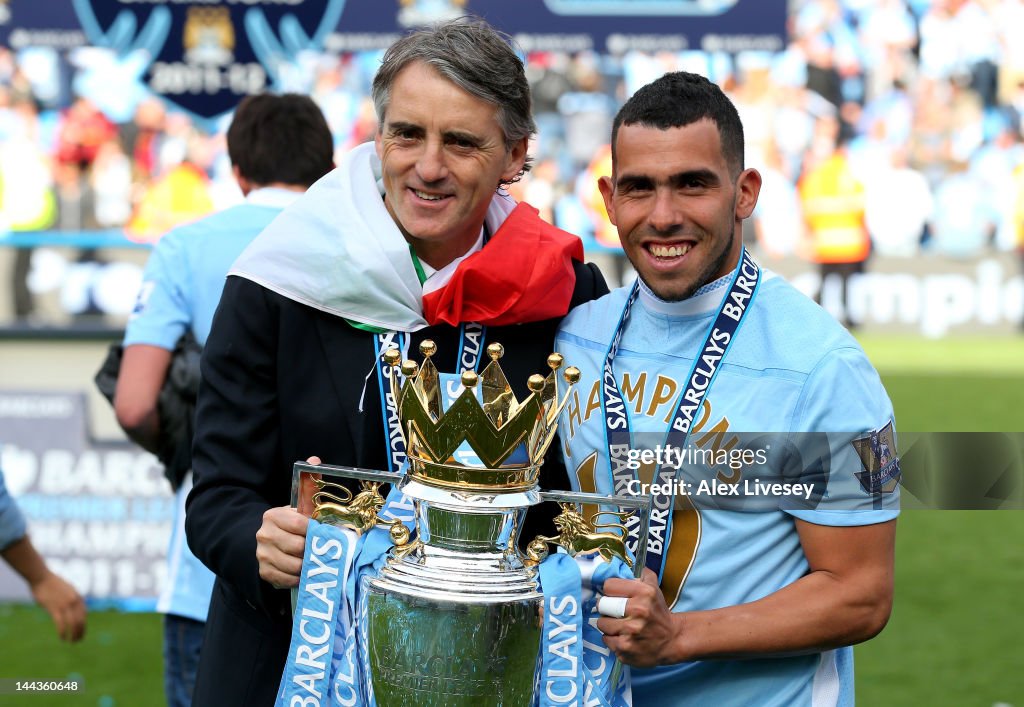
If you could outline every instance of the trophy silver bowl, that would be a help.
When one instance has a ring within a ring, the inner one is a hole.
[[[401,484],[401,491],[415,502],[417,538],[410,546],[397,548],[377,576],[367,583],[369,658],[374,692],[379,706],[406,705],[465,707],[484,705],[530,705],[537,685],[542,626],[540,615],[543,597],[537,586],[536,569],[525,564],[517,549],[518,531],[527,508],[540,501],[536,488],[506,492],[463,491],[435,486],[410,474]]]

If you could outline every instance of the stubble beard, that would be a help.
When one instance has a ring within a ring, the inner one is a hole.
[[[733,244],[731,236],[723,240],[723,244],[719,251],[715,253],[704,269],[700,272],[691,285],[681,292],[661,292],[659,287],[646,280],[641,274],[635,263],[632,263],[640,278],[655,295],[660,299],[667,302],[676,302],[688,299],[700,288],[716,279],[716,275],[721,272],[728,259]],[[706,233],[705,238],[697,243],[706,242],[711,239]]]

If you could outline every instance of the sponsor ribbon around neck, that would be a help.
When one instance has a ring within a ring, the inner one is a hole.
[[[398,368],[387,365],[383,358],[384,352],[391,348],[397,348],[404,353],[407,342],[404,333],[388,331],[374,334],[374,344],[377,376],[384,428],[386,432],[386,457],[389,471],[398,472],[406,462],[406,446],[402,431],[397,402],[391,392],[391,376],[401,376]],[[486,326],[476,322],[465,322],[460,325],[460,341],[455,370],[459,372],[470,370],[478,372],[484,341],[486,337]]]
[[[338,626],[349,623],[350,608],[346,606],[346,591],[357,539],[352,531],[321,523],[311,519],[307,528],[305,551],[287,661],[275,707],[288,707],[294,704],[305,704],[311,698],[320,705],[330,705],[332,677],[338,668],[342,653],[338,638]]]
[[[465,371],[479,372],[479,366],[483,344],[486,334],[486,327],[478,322],[463,322],[460,326],[460,333],[459,356],[455,370],[458,374]]]
[[[757,291],[761,280],[761,270],[744,248],[734,273],[730,286],[708,331],[686,379],[684,389],[677,399],[674,414],[666,435],[665,445],[681,449],[686,446],[695,416],[701,407]],[[632,441],[629,416],[614,373],[614,360],[639,291],[639,280],[630,291],[605,358],[600,389],[600,397],[614,494],[628,494],[631,482],[639,480],[636,470],[630,468],[629,457]],[[679,470],[671,465],[663,464],[655,471],[654,484],[665,492],[652,494],[652,513],[646,547],[646,566],[656,572],[660,582],[671,537],[671,520],[675,498],[670,491]],[[633,525],[627,539],[628,548],[635,554],[638,544],[638,526]]]
[[[401,376],[398,367],[386,364],[383,357],[384,352],[395,347],[404,352],[405,337],[402,333],[389,331],[375,334],[374,343],[378,384],[384,428],[386,432],[386,457],[389,471],[398,472],[406,462],[406,447],[399,416],[397,402],[392,393],[391,376]]]

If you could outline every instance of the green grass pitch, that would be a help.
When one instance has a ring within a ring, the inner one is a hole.
[[[1024,641],[1024,539],[1024,512],[906,511],[898,524],[896,602],[890,623],[879,637],[855,649],[858,703],[870,707],[932,705],[991,707],[999,703],[1024,707],[1024,670],[1021,658]],[[962,339],[945,341],[868,337],[862,343],[880,371],[896,410],[898,429],[913,431],[1024,431],[1024,339]],[[0,605],[0,678],[83,680],[83,691],[74,695],[0,696],[1,705],[129,707],[162,705],[161,628],[158,615],[92,611],[86,641],[73,647],[58,643],[47,616],[33,607]]]
[[[879,637],[855,648],[858,704],[893,706],[935,705],[990,707],[998,703],[1024,707],[1024,673],[1022,660],[1024,564],[1024,511],[905,511],[898,520],[895,605],[889,624]],[[1024,431],[1024,339],[962,339],[935,341],[871,337],[861,342],[880,372],[896,411],[897,428],[910,431]]]

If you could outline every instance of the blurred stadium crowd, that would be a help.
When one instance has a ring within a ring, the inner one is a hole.
[[[789,43],[782,52],[548,53],[527,55],[539,134],[533,149],[535,168],[511,190],[560,226],[581,235],[591,249],[616,248],[617,238],[606,220],[595,177],[610,173],[609,132],[616,109],[632,91],[665,71],[684,69],[701,73],[724,86],[739,107],[747,133],[747,165],[760,169],[765,183],[747,242],[756,242],[763,257],[798,255],[821,261],[812,239],[822,223],[864,223],[870,244],[852,246],[882,255],[913,256],[925,250],[958,256],[1023,247],[1024,230],[1024,0],[790,0]],[[0,231],[123,229],[132,240],[153,241],[173,226],[241,199],[231,177],[221,125],[200,125],[151,96],[120,89],[95,47],[62,52],[42,48],[0,49]],[[373,137],[376,124],[368,89],[381,54],[371,52],[340,55],[308,53],[290,73],[283,89],[311,94],[326,114],[339,152]],[[18,317],[32,305],[17,291],[28,265],[26,251],[11,274]]]

